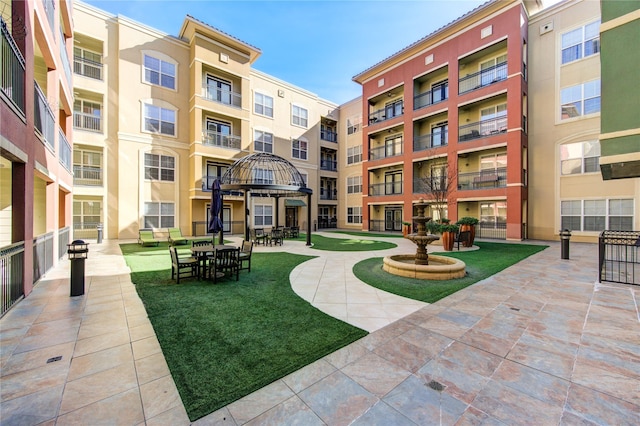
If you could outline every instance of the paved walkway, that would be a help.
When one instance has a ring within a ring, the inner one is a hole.
[[[559,260],[559,244],[550,242],[550,248],[494,276],[431,305],[418,304],[371,289],[354,280],[350,266],[360,259],[385,253],[334,254],[312,250],[319,258],[299,266],[291,274],[293,290],[322,310],[373,332],[368,336],[194,423],[198,424],[410,425],[419,424],[594,424],[637,425],[640,414],[640,317],[638,310],[640,287],[615,284],[596,284],[597,245],[571,244],[571,260]],[[0,423],[4,424],[70,424],[181,425],[189,422],[154,333],[114,240],[90,245],[85,296],[69,298],[69,262],[64,260],[44,277],[29,296],[0,320]],[[283,248],[307,253],[310,248],[287,241]],[[407,252],[404,240],[392,239],[403,246],[390,251]]]

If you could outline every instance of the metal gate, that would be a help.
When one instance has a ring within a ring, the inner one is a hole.
[[[640,285],[640,231],[617,231],[605,230],[600,234],[599,241],[599,282],[606,281],[630,284]]]

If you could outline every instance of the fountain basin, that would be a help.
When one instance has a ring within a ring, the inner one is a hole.
[[[466,265],[463,261],[450,257],[434,255],[428,255],[429,265],[423,265],[415,264],[415,255],[402,255],[396,255],[386,256],[383,260],[383,270],[392,274],[405,277],[427,280],[446,280],[464,277],[466,273],[465,269]]]

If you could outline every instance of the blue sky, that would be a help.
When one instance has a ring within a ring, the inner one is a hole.
[[[360,86],[351,80],[353,76],[463,15],[486,0],[450,0],[392,1],[359,0],[345,1],[286,1],[150,0],[84,0],[85,2],[115,15],[119,14],[177,37],[186,15],[191,15],[200,20],[260,49],[263,53],[254,64],[254,68],[314,93],[329,101],[341,104],[360,95]]]

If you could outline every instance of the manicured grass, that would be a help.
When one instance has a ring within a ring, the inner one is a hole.
[[[438,253],[438,255],[444,255],[457,258],[465,262],[467,275],[462,278],[445,281],[430,281],[401,277],[387,273],[382,268],[382,257],[367,259],[356,264],[353,269],[354,274],[362,281],[376,288],[405,297],[430,303],[435,302],[455,292],[490,276],[548,247],[543,245],[514,244],[483,242],[474,242],[481,249],[475,251]]]
[[[319,235],[311,234],[312,249],[331,251],[367,251],[384,250],[397,247],[397,245],[393,243],[380,241],[357,239],[331,238]],[[306,234],[300,234],[297,240],[302,241],[306,241]]]
[[[216,284],[187,278],[178,285],[170,279],[170,259],[166,243],[157,247],[141,247],[135,244],[121,245],[127,264],[132,268],[132,279],[145,306],[190,419],[196,420],[364,336],[367,332],[326,315],[296,295],[290,287],[289,275],[293,267],[313,257],[284,253],[252,253],[252,272],[241,271],[239,281],[224,279]]]
[[[392,233],[376,233],[372,232],[354,231],[330,231],[337,233],[350,235],[357,236],[380,237],[389,238],[404,238],[402,234]]]

